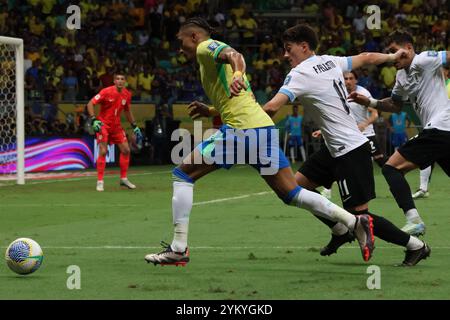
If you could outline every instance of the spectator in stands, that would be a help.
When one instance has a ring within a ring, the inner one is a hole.
[[[187,102],[196,100],[196,97],[198,89],[198,82],[196,79],[195,75],[189,73],[188,77],[184,83],[181,94],[181,100]]]
[[[390,96],[390,93],[395,83],[396,75],[397,70],[396,70],[395,66],[391,65],[384,65],[381,70],[379,75],[379,79],[381,80],[384,91],[384,96]]]
[[[153,71],[151,67],[147,65],[143,69],[143,71],[138,74],[138,86],[140,87],[141,91],[141,99],[144,100],[150,100],[151,98],[152,84],[155,77],[152,73],[153,73]]]
[[[64,92],[64,100],[67,101],[74,102],[76,99],[76,97],[78,89],[78,80],[73,71],[72,70],[68,70],[66,76],[62,79],[62,83]]]
[[[108,87],[113,85],[114,77],[114,73],[113,68],[108,66],[107,68],[106,66],[106,72],[102,74],[99,78],[99,79],[101,83],[101,87],[104,88]]]
[[[373,81],[371,75],[370,77],[369,70],[365,67],[361,69],[361,73],[358,77],[358,85],[363,86],[361,87],[367,88],[371,86]]]
[[[353,22],[352,24],[355,29],[355,31],[359,33],[363,33],[365,31],[366,25],[366,21],[364,17],[363,12],[359,11],[358,11],[356,16],[353,20]]]
[[[240,37],[241,39],[240,27],[237,20],[236,16],[233,14],[231,14],[228,19],[226,23],[226,32],[229,45],[234,46],[238,46],[241,42]]]
[[[78,85],[77,100],[89,100],[90,97],[92,97],[90,90],[91,86],[92,88],[89,72],[86,68],[80,68],[78,71],[78,75],[77,77],[78,81]]]
[[[284,75],[280,67],[280,63],[279,62],[275,60],[270,68],[268,69],[267,74],[268,77],[267,82],[268,82],[270,86],[279,88],[282,86],[284,79]]]
[[[247,10],[245,10],[243,15],[240,20],[238,18],[238,23],[241,29],[243,30],[242,37],[243,42],[247,44],[255,44],[257,40],[255,36],[258,25],[256,21]]]
[[[264,59],[267,59],[274,50],[274,46],[273,41],[270,35],[266,35],[264,38],[264,40],[259,47],[259,51],[262,55],[263,60]]]

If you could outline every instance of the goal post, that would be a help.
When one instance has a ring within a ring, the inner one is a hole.
[[[25,184],[25,158],[24,91],[24,52],[23,39],[0,36],[0,139],[0,173],[8,175],[15,174],[16,178],[17,184]]]

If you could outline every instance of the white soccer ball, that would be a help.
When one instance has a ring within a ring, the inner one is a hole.
[[[31,239],[27,238],[20,238],[13,241],[8,247],[5,254],[5,258],[8,266],[11,270],[19,274],[23,275],[30,274],[36,271],[41,266],[43,259],[43,252],[41,248],[38,243]]]

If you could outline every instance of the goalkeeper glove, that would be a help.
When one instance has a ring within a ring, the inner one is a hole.
[[[136,137],[139,140],[141,140],[145,137],[142,134],[141,129],[139,129],[139,127],[135,124],[137,123],[132,123],[131,125],[133,128],[133,132]]]
[[[133,131],[135,135],[136,139],[136,144],[139,150],[142,149],[143,136],[141,131],[139,127],[134,123],[132,123]]]
[[[103,123],[99,120],[94,117],[90,118],[92,119],[92,126],[94,130],[94,132],[98,132],[100,131],[102,126],[103,126]]]
[[[130,124],[132,125],[133,131],[137,139],[142,140],[143,138],[142,132],[141,131],[139,127],[134,123]]]

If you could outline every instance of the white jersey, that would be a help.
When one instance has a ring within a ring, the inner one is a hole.
[[[352,61],[350,57],[341,57],[324,55],[320,56],[315,55],[307,59],[291,70],[279,92],[288,96],[291,102],[298,98],[303,107],[308,109],[314,122],[318,124],[322,132],[327,147],[332,157],[337,157],[345,154],[367,142],[368,140],[360,131],[350,111],[347,101],[347,92],[344,83],[343,72],[351,70],[352,65]]]
[[[367,107],[363,105],[353,102],[348,101],[348,104],[350,108],[351,113],[355,119],[357,124],[358,124],[367,120],[370,116],[370,112],[369,112]],[[373,124],[369,124],[366,128],[362,133],[367,137],[375,136],[375,132],[374,129]],[[370,98],[372,97],[369,91],[363,87],[357,85],[355,91],[358,93]]]
[[[392,98],[404,101],[409,100],[412,104],[422,123],[424,129],[429,129],[434,128],[446,131],[450,131],[450,101],[448,98],[444,78],[441,71],[441,66],[446,63],[446,51],[437,52],[433,51],[426,51],[419,54],[416,54],[408,70],[404,69],[398,71],[396,77],[396,82],[392,92]]]

